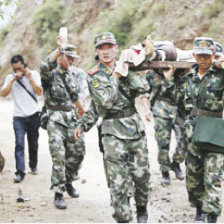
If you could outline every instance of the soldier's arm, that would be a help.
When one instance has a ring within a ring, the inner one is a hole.
[[[74,133],[74,137],[76,140],[80,140],[79,139],[80,134],[84,131],[86,132],[92,128],[96,123],[98,119],[99,116],[96,110],[95,106],[93,102],[91,102],[89,109],[86,111],[80,120],[78,120],[77,124],[78,124],[76,129]]]
[[[41,64],[40,67],[40,71],[41,79],[45,79],[45,80],[50,78],[51,74],[51,71],[57,67],[57,61],[55,59],[55,55],[57,55],[58,51],[59,50],[55,50],[52,54],[47,57]],[[53,53],[53,59],[51,58],[52,56]]]
[[[151,70],[147,72],[146,75],[146,79],[148,83],[149,89],[149,93],[153,92],[152,91],[152,87],[153,73],[154,73],[153,70]]]
[[[127,76],[128,82],[131,88],[135,93],[137,95],[134,97],[139,97],[140,100],[143,107],[144,112],[146,120],[149,121],[151,120],[151,115],[149,99],[150,95],[149,94],[149,86],[147,81],[146,78],[137,73],[131,72],[129,73],[132,73]]]
[[[78,111],[79,116],[82,116],[83,115],[85,111],[83,107],[82,102],[79,100],[78,99],[75,103],[75,105]]]
[[[57,39],[57,49],[55,50],[41,63],[40,68],[41,79],[44,80],[44,79],[48,79],[51,73],[51,71],[57,67],[57,59],[60,55],[61,50],[62,46],[62,37],[59,36]]]

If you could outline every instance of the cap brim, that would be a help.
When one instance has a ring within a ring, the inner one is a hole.
[[[223,56],[223,53],[221,52],[216,52],[216,54],[214,55],[219,56]]]
[[[66,54],[65,52],[65,56],[66,55],[73,58],[79,58],[81,57],[76,54]]]
[[[203,48],[199,49],[194,49],[194,53],[197,54],[205,54],[212,55],[213,53],[213,51],[208,49],[204,49]]]
[[[102,40],[98,42],[95,46],[96,47],[98,47],[104,44],[109,44],[116,45],[116,42],[114,41],[108,40],[110,39],[104,39],[106,40]]]

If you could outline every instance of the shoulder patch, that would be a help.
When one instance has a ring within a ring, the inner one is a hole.
[[[88,71],[89,76],[90,75],[93,75],[99,71],[101,70],[96,66],[95,67]]]
[[[91,81],[91,86],[94,88],[98,88],[100,85],[99,81],[96,79],[95,79]]]

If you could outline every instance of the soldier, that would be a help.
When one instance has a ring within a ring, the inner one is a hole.
[[[224,57],[223,53],[223,49],[221,44],[217,42],[214,42],[215,46],[215,54],[216,52],[214,59],[217,60],[221,58],[222,57]]]
[[[146,78],[149,84],[151,96],[151,106],[154,119],[155,136],[158,146],[159,151],[158,154],[158,161],[160,165],[160,169],[162,173],[161,184],[163,185],[167,185],[171,182],[169,173],[170,169],[174,171],[177,178],[181,180],[184,180],[184,175],[180,167],[180,163],[184,162],[185,152],[184,147],[182,147],[183,141],[182,135],[180,131],[180,127],[176,124],[177,110],[174,99],[172,94],[173,90],[172,88],[162,91],[165,88],[161,88],[161,86],[166,86],[166,79],[164,76],[162,69],[154,69],[146,74]],[[177,146],[171,163],[169,156],[169,152],[171,140],[171,131],[174,130],[176,135],[177,142]]]
[[[214,43],[212,38],[200,37],[194,38],[194,56],[197,63],[192,68],[190,72],[185,75],[183,84],[176,92],[177,102],[183,102],[184,107],[186,114],[186,119],[185,124],[188,143],[186,182],[189,199],[191,206],[196,207],[196,211],[195,222],[204,222],[207,214],[207,222],[212,223],[217,222],[217,218],[221,213],[221,198],[222,194],[221,183],[221,178],[223,170],[224,159],[224,155],[216,152],[212,152],[211,145],[206,144],[206,148],[210,148],[210,151],[205,151],[205,146],[196,145],[192,138],[195,125],[195,121],[203,115],[209,117],[222,117],[224,94],[223,96],[224,76],[224,70],[216,67],[212,63],[215,54],[214,49]],[[173,86],[173,69],[165,75],[169,80],[169,85]],[[220,66],[220,61],[217,66]],[[212,130],[206,130],[209,132]]]
[[[81,122],[75,132],[75,139],[79,138],[80,133],[88,131],[97,121],[99,117],[103,118],[101,126],[101,133],[102,137],[101,141],[104,152],[105,171],[110,188],[111,202],[114,209],[113,217],[118,222],[130,222],[131,212],[128,197],[130,183],[129,174],[135,186],[135,198],[137,209],[137,222],[147,222],[148,215],[147,211],[147,207],[149,192],[149,177],[150,179],[149,167],[147,143],[143,124],[138,113],[137,113],[134,105],[134,101],[137,96],[141,96],[147,119],[151,119],[148,104],[148,86],[146,81],[139,74],[131,73],[125,77],[120,77],[117,73],[113,73],[118,48],[114,35],[108,32],[104,32],[95,37],[95,50],[100,62],[93,69],[88,72],[89,76],[88,78],[89,88],[92,100],[89,110],[84,115]]]
[[[25,135],[27,134],[29,157],[29,165],[32,174],[36,175],[38,172],[37,168],[38,158],[38,149],[39,127],[39,108],[38,104],[37,95],[42,95],[42,90],[40,76],[38,72],[34,70],[30,70],[27,65],[22,55],[14,55],[11,59],[11,63],[14,73],[10,74],[7,76],[1,91],[1,96],[6,97],[11,91],[13,98],[14,102],[13,123],[13,127],[15,135],[15,150],[16,170],[14,180],[14,182],[19,183],[24,179],[25,175],[25,158],[24,154],[25,142]]]
[[[40,71],[41,69],[41,79],[43,87],[45,100],[44,104],[48,115],[47,130],[49,138],[49,146],[53,164],[52,168],[51,183],[51,188],[55,193],[54,204],[57,209],[65,209],[66,205],[63,196],[63,192],[66,190],[69,195],[74,198],[80,197],[78,193],[72,185],[72,181],[76,180],[78,176],[78,171],[83,160],[84,159],[85,151],[83,136],[81,136],[81,141],[75,141],[73,137],[74,129],[79,116],[81,116],[84,112],[83,108],[78,99],[78,88],[76,81],[76,76],[85,77],[86,74],[79,74],[84,73],[81,69],[72,67],[70,68],[76,57],[77,59],[76,49],[73,45],[67,44],[62,44],[63,39],[60,36],[57,41],[57,49],[48,56],[41,64]]]

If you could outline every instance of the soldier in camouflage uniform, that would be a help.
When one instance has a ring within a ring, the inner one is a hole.
[[[102,142],[104,153],[104,160],[107,178],[110,186],[111,202],[114,209],[113,217],[118,222],[129,222],[131,215],[130,207],[128,198],[130,174],[135,187],[135,198],[137,209],[137,222],[147,222],[148,215],[147,211],[147,207],[149,192],[149,180],[150,176],[149,169],[147,142],[144,129],[144,125],[135,109],[134,101],[137,96],[140,96],[145,108],[148,120],[149,119],[148,96],[149,98],[147,82],[139,75],[135,73],[131,73],[126,77],[121,77],[113,72],[115,64],[115,57],[117,53],[117,46],[113,33],[105,32],[98,35],[95,39],[96,52],[100,62],[93,69],[88,72],[89,76],[88,78],[89,88],[92,100],[89,110],[85,113],[79,126],[75,132],[75,138],[78,139],[80,133],[88,131],[97,121],[99,117],[103,118],[101,126]]]
[[[66,206],[63,196],[63,192],[66,190],[69,195],[76,199],[79,195],[75,188],[72,186],[72,182],[77,178],[80,166],[84,158],[85,152],[84,140],[82,135],[80,141],[75,141],[73,137],[74,128],[78,119],[84,112],[81,104],[78,99],[78,89],[76,76],[80,76],[85,77],[86,75],[81,69],[72,67],[71,69],[74,58],[78,57],[76,53],[76,48],[72,45],[66,44],[62,45],[62,39],[60,36],[57,42],[58,48],[41,63],[41,79],[44,91],[44,96],[45,100],[44,104],[47,110],[48,117],[47,130],[49,138],[49,146],[53,164],[52,168],[51,183],[51,188],[55,193],[54,203],[56,208],[65,210]]]
[[[223,53],[223,49],[221,44],[217,42],[214,42],[215,46],[215,53],[216,53],[214,58],[216,59],[214,60],[218,60],[223,57],[224,57]]]
[[[217,63],[218,68],[211,63],[215,55],[213,38],[197,37],[194,41],[194,56],[197,62],[192,68],[190,72],[185,75],[183,84],[176,92],[177,102],[183,102],[186,114],[187,114],[185,123],[186,129],[186,133],[188,140],[187,168],[186,179],[187,189],[191,205],[196,208],[196,213],[195,222],[204,222],[207,214],[207,220],[210,224],[216,222],[221,212],[221,199],[222,195],[221,178],[223,171],[224,155],[220,153],[206,152],[200,147],[195,145],[192,138],[196,117],[202,115],[218,117],[222,117],[224,97],[223,93],[224,81],[224,71],[220,65],[222,63]],[[170,88],[173,84],[173,79],[172,77],[173,71],[166,75],[168,76]],[[195,107],[196,104],[197,110]]]
[[[162,173],[161,184],[166,185],[170,184],[169,170],[173,170],[175,172],[177,179],[184,180],[184,175],[179,164],[184,161],[185,154],[184,147],[182,147],[183,138],[180,129],[179,125],[176,124],[177,110],[174,99],[172,96],[173,88],[165,89],[160,86],[166,86],[166,80],[161,69],[155,69],[150,71],[146,74],[146,78],[149,84],[151,96],[151,106],[154,118],[155,127],[155,136],[158,146],[159,150],[158,157],[158,161],[160,165],[160,169]],[[171,163],[169,156],[169,151],[171,138],[171,134],[172,128],[175,132],[177,141],[177,146]]]

